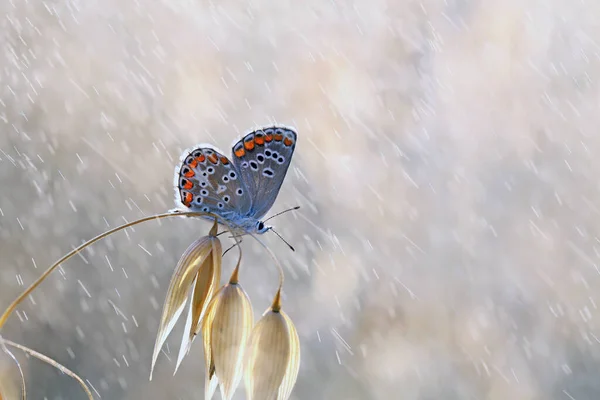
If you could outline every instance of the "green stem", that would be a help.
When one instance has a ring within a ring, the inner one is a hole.
[[[212,213],[194,212],[170,212],[168,213],[155,215],[142,218],[125,224],[107,231],[86,242],[75,249],[68,253],[50,267],[34,282],[12,302],[0,317],[0,330],[2,329],[9,317],[20,303],[47,278],[49,274],[53,272],[58,266],[77,254],[83,249],[108,236],[119,231],[138,224],[152,220],[157,220],[170,217],[181,216],[208,216],[216,218],[220,218]]]

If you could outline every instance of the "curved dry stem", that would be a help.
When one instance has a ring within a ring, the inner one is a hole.
[[[82,387],[90,400],[93,400],[93,396],[87,385],[85,383],[78,375],[67,368],[61,364],[57,362],[51,358],[40,353],[27,347],[11,341],[7,339],[0,337],[0,341],[4,344],[17,348],[27,353],[36,358],[53,366],[65,374],[76,380]]]
[[[238,235],[234,233],[231,230],[229,226],[228,227],[228,228],[232,234],[232,236],[236,243],[237,248],[238,246],[239,254],[237,264],[237,265],[234,272],[236,274],[236,278],[239,272],[239,268],[241,263],[242,255],[241,243],[238,239]]]
[[[237,275],[239,272],[239,267],[241,263],[242,255],[241,242],[239,239],[240,235],[236,233],[232,230],[230,225],[223,219],[222,218],[222,222],[227,228],[227,230],[232,234],[231,238],[233,238],[235,242],[235,246],[237,246],[239,254],[237,264],[234,273],[236,276],[236,281],[237,279]],[[229,249],[222,254],[224,255]],[[222,231],[221,234],[223,233]]]
[[[22,400],[26,400],[27,395],[26,392],[26,386],[23,371],[21,366],[18,360],[11,351],[7,348],[5,343],[4,342],[0,342],[3,351],[10,356],[17,366],[18,369],[20,374],[21,380],[21,398]],[[0,393],[0,400],[2,397],[2,393]],[[2,339],[1,336],[0,339]]]
[[[138,224],[152,220],[157,220],[170,217],[181,216],[207,216],[219,219],[230,229],[229,225],[224,222],[222,218],[212,213],[196,212],[168,212],[170,213],[159,214],[142,218],[125,224],[107,231],[86,242],[65,255],[51,266],[34,282],[11,303],[0,317],[0,330],[2,329],[10,315],[23,300],[45,280],[50,273],[51,273],[61,264],[80,252],[80,251],[98,241],[110,235],[119,231]],[[239,241],[235,240],[239,248]],[[241,258],[241,249],[240,256]]]
[[[280,263],[273,252],[271,251],[269,247],[253,234],[249,232],[247,233],[254,238],[267,252],[270,256],[274,262],[278,270],[279,276],[279,282],[278,292],[279,294],[282,289],[284,281],[284,271]]]

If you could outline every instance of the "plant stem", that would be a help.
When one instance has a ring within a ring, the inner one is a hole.
[[[138,224],[152,220],[157,220],[170,217],[183,216],[210,216],[216,218],[220,218],[212,213],[194,212],[168,212],[170,213],[159,214],[142,218],[125,224],[107,231],[86,242],[65,255],[51,266],[34,282],[12,302],[0,317],[0,330],[2,329],[10,315],[23,300],[25,298],[45,280],[49,274],[53,272],[58,266],[80,252],[81,250],[110,235],[119,231]]]
[[[278,270],[279,276],[279,284],[278,291],[279,293],[282,289],[284,281],[284,272],[282,267],[280,263],[275,255],[270,249],[267,245],[266,245],[258,238],[253,234],[249,232],[247,233],[254,238],[267,252],[270,256],[274,262]],[[1,324],[0,327],[1,329]]]
[[[39,359],[53,366],[58,369],[65,374],[78,381],[86,393],[89,400],[93,400],[93,396],[87,385],[85,383],[78,375],[67,368],[61,364],[46,356],[38,352],[27,347],[3,338],[0,338],[0,341],[4,344],[17,348],[29,354],[34,357]]]
[[[1,342],[2,338],[0,337],[1,346],[4,353],[8,354],[15,363],[16,364],[20,374],[21,380],[21,398],[22,400],[26,400],[27,396],[26,390],[26,386],[23,371],[20,364],[18,360],[10,350],[6,347],[6,343]],[[2,394],[0,391],[0,400],[2,399]]]

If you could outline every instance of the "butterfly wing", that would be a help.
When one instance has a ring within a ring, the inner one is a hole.
[[[275,126],[256,130],[246,135],[242,139],[235,143],[232,149],[232,159],[250,196],[251,206],[249,211],[246,215],[258,219],[265,215],[274,203],[287,172],[296,145],[297,135],[293,129],[279,126]]]
[[[217,149],[208,145],[202,145],[190,151],[184,151],[181,164],[177,167],[175,177],[176,197],[178,202],[190,211],[210,212],[219,215],[228,220],[235,222],[236,218],[248,212],[251,205],[247,191],[239,173],[230,160]]]

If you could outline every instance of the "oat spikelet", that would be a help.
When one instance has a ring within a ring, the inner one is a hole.
[[[208,313],[204,319],[202,328],[205,350],[206,380],[205,392],[206,400],[211,399],[218,381],[222,399],[230,400],[241,380],[243,373],[243,357],[247,342],[250,335],[253,323],[253,314],[250,300],[238,282],[239,261],[227,285],[220,289],[211,302]]]
[[[281,309],[281,289],[279,289],[271,306],[263,315],[254,328],[252,332],[245,359],[245,369],[244,378],[248,400],[287,400],[295,383],[299,366],[299,341],[295,328],[288,317]]]
[[[217,310],[218,301],[217,301],[223,288],[222,286],[217,292],[208,307],[205,317],[202,321],[204,352],[205,364],[205,400],[211,400],[218,385],[218,379],[216,373],[211,345],[210,327],[211,323],[214,319],[216,310]]]
[[[197,276],[192,286],[192,290],[189,296],[191,301],[189,308],[178,357],[174,374],[176,373],[183,359],[189,352],[194,338],[201,328],[200,320],[204,317],[209,303],[219,286],[221,274],[222,248],[219,240],[215,236],[211,242],[213,248],[209,255],[204,261],[198,272]]]
[[[290,346],[290,356],[282,384],[279,391],[278,400],[287,400],[291,393],[296,382],[300,365],[300,353],[301,355],[299,337],[295,326],[290,318],[284,311],[280,311],[286,322],[289,334]]]
[[[152,379],[153,370],[160,351],[166,340],[180,316],[189,297],[191,297],[193,303],[190,309],[186,331],[182,344],[184,348],[183,355],[187,352],[189,339],[194,335],[189,333],[196,328],[192,325],[194,317],[194,310],[199,307],[201,312],[195,312],[200,319],[205,304],[208,300],[218,285],[217,277],[220,277],[220,252],[221,246],[219,240],[216,236],[217,227],[216,220],[209,234],[210,235],[202,237],[191,244],[181,257],[176,267],[168,288],[153,353],[150,377]],[[219,256],[213,255],[214,250],[219,250]],[[183,356],[180,350],[179,365]]]

